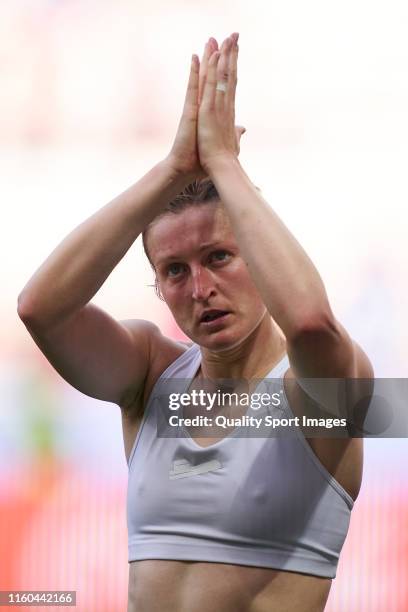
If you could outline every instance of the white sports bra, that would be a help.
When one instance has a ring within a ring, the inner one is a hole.
[[[321,463],[298,428],[294,428],[293,436],[258,437],[237,435],[238,428],[211,446],[200,447],[182,427],[172,438],[157,437],[158,398],[163,391],[160,386],[166,378],[193,379],[201,363],[200,347],[195,343],[163,372],[152,390],[129,460],[129,474],[127,504],[129,562],[147,559],[159,559],[216,562],[286,570],[331,578],[335,577],[339,557],[348,529],[353,500]],[[278,387],[283,389],[283,377],[289,366],[287,355],[271,370],[266,378],[275,379]],[[284,394],[278,415],[294,416]],[[269,406],[263,410],[273,416],[277,408]]]

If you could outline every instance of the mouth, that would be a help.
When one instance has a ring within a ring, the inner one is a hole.
[[[200,320],[200,325],[207,327],[213,327],[219,324],[224,322],[231,313],[228,311],[218,310],[210,310],[204,313]]]

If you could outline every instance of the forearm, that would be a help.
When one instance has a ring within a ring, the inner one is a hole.
[[[226,209],[242,255],[260,294],[269,312],[288,337],[292,337],[301,326],[312,325],[332,315],[323,282],[316,268],[302,247],[255,187],[236,158],[219,158],[207,170],[217,189]]]
[[[136,183],[87,219],[71,232],[56,248],[34,274],[23,289],[19,297],[19,313],[21,317],[42,326],[47,326],[56,324],[87,303],[95,294],[138,236],[167,203],[177,195],[193,178],[175,173],[166,159],[156,165]]]

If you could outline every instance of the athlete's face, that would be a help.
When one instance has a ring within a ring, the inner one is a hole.
[[[250,276],[246,265],[240,254],[236,240],[226,214],[222,208],[213,204],[188,207],[180,214],[168,214],[159,219],[149,230],[146,242],[150,257],[156,271],[157,279],[163,297],[182,331],[197,344],[215,351],[229,348],[240,343],[258,326],[266,311],[265,306]]]

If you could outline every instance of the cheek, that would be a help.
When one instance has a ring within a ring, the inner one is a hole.
[[[232,266],[228,273],[229,278],[233,281],[233,288],[241,293],[246,295],[248,291],[258,293],[255,285],[252,280],[247,267],[245,263],[241,260],[236,266]]]
[[[247,267],[243,261],[241,266],[232,272],[230,277],[231,281],[229,285],[234,298],[238,304],[250,306],[254,316],[259,316],[259,312],[264,310],[265,306],[256,286],[250,275]]]
[[[186,310],[188,303],[187,297],[182,293],[179,289],[170,287],[162,287],[162,294],[165,301],[171,312],[175,314],[179,313],[179,314]]]

